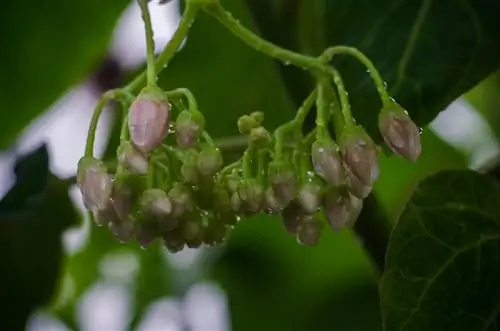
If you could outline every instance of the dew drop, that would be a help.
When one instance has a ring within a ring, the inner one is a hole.
[[[386,89],[388,87],[388,83],[384,81],[383,84],[383,85]]]
[[[419,135],[422,135],[423,131],[423,128],[419,127],[418,130]]]
[[[291,62],[289,61],[285,61],[284,64],[287,65],[287,66],[291,64]]]
[[[238,215],[237,217],[236,215],[236,220],[237,222],[241,221],[241,217]]]
[[[169,125],[168,134],[170,135],[175,134],[176,130],[175,131],[175,126],[172,124]]]
[[[368,69],[365,71],[368,73],[372,72]]]
[[[307,177],[309,178],[313,178],[315,176],[314,172],[311,171],[307,171]]]

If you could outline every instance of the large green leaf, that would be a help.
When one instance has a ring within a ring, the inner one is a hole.
[[[382,303],[385,331],[434,330],[497,330],[500,296],[500,258],[498,253],[500,244],[500,188],[497,182],[486,176],[470,171],[447,171],[429,178],[419,186],[392,233],[387,254],[386,269],[381,282],[380,291]]]
[[[16,183],[0,203],[0,253],[2,261],[0,269],[0,303],[2,307],[0,314],[0,330],[22,330],[29,315],[34,309],[45,304],[51,299],[58,282],[63,253],[61,242],[61,235],[64,230],[75,223],[77,215],[67,193],[68,185],[51,175],[49,171],[49,163],[47,149],[43,146],[36,151],[20,160],[15,167]]]
[[[448,0],[444,1],[352,0],[247,0],[263,36],[282,46],[317,56],[327,47],[342,44],[357,47],[372,59],[387,83],[391,95],[407,109],[418,125],[425,126],[453,100],[474,86],[500,65],[500,22],[493,13],[500,12],[500,1],[490,1]],[[365,68],[352,58],[341,56],[334,62],[345,79],[356,119],[376,138],[380,139],[377,127],[377,115],[381,105],[372,82]],[[310,78],[303,72],[282,65],[282,71],[288,81],[297,83],[291,89],[299,100],[304,97],[312,86]]]
[[[2,71],[0,78],[0,120],[4,125],[0,135],[0,147],[5,148],[29,122],[44,111],[64,92],[91,72],[105,53],[108,46],[110,35],[121,12],[129,2],[128,0],[104,1],[96,0],[74,1],[55,0],[45,1],[30,0],[26,1],[1,1],[0,12],[4,14],[0,22],[0,38],[2,45],[0,56]]]

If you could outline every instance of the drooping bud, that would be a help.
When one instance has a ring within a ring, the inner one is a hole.
[[[148,153],[152,151],[161,144],[168,132],[170,113],[170,107],[164,92],[157,88],[146,87],[141,92],[130,107],[128,115],[128,121],[131,139],[135,146],[143,153]]]
[[[176,229],[164,233],[163,236],[164,244],[167,250],[171,253],[176,253],[184,249],[185,245],[185,240],[183,234],[183,232],[181,228],[176,228]]]
[[[204,148],[199,154],[197,160],[197,165],[198,171],[202,176],[207,177],[212,177],[219,171],[223,164],[223,158],[221,153],[219,149],[215,148]]]
[[[289,204],[295,195],[296,183],[295,175],[292,166],[281,162],[274,161],[269,164],[268,174],[269,178],[269,183],[275,194],[278,199],[285,205]]]
[[[298,230],[297,237],[298,242],[304,245],[309,246],[313,246],[317,244],[320,240],[321,234],[324,228],[324,223],[310,216],[305,218],[299,226]]]
[[[199,239],[199,241],[202,241],[203,235],[203,228],[200,215],[196,215],[193,213],[192,215],[188,215],[184,220],[183,218],[183,230],[184,238],[187,242],[192,240],[197,241],[196,239]]]
[[[200,174],[199,173],[197,164],[198,160],[198,152],[193,150],[188,151],[181,167],[181,173],[186,183],[194,185],[198,183],[200,178]]]
[[[318,211],[321,203],[321,196],[320,198],[321,187],[313,183],[309,183],[300,188],[297,196],[297,200],[302,209],[304,213],[308,214],[312,214]]]
[[[179,218],[183,216],[187,211],[191,211],[195,206],[195,204],[192,190],[184,184],[177,181],[173,186],[168,193],[168,196],[172,204],[172,211],[171,216],[174,218]]]
[[[255,119],[251,116],[247,115],[243,115],[238,119],[237,123],[238,129],[241,134],[249,134],[251,130],[259,126],[259,125]]]
[[[148,170],[148,162],[147,157],[143,154],[131,143],[127,141],[122,143],[119,147],[117,151],[118,161],[122,164],[131,172],[137,174],[147,174]]]
[[[111,175],[107,173],[107,169],[103,162],[91,157],[84,157],[78,162],[77,183],[82,195],[84,204],[87,210],[97,211],[106,209],[113,190],[113,183]]]
[[[264,202],[266,211],[271,214],[273,213],[277,213],[281,212],[286,205],[283,204],[276,196],[275,192],[270,187],[266,189],[265,194],[265,200]]]
[[[339,148],[335,142],[331,140],[317,140],[312,144],[311,151],[311,158],[316,174],[323,179],[327,183],[334,186],[339,186],[343,184],[345,180],[345,176],[343,168],[343,164],[339,149]]]
[[[303,220],[305,215],[304,215],[302,210],[298,204],[292,201],[288,206],[284,208],[282,212],[282,216],[285,228],[288,233],[293,234],[297,234],[299,230],[299,227]]]
[[[259,127],[253,128],[250,132],[250,137],[251,143],[258,147],[265,147],[269,144],[271,140],[271,135],[264,127],[260,126]]]
[[[108,225],[111,222],[118,222],[120,221],[117,214],[116,213],[110,200],[104,209],[102,210],[93,211],[93,218],[96,225],[100,227]]]
[[[354,175],[360,179],[365,185],[369,186],[373,185],[373,182],[377,179],[379,175],[378,152],[377,147],[373,141],[361,126],[355,126],[349,130],[346,129],[341,135],[340,144],[341,152],[345,162]]]
[[[157,230],[153,227],[148,224],[142,224],[136,228],[136,239],[139,244],[142,248],[147,248],[153,241],[159,237],[159,234]]]
[[[225,241],[228,234],[229,228],[228,226],[221,222],[218,218],[214,217],[207,218],[208,224],[204,236],[204,240],[203,240],[205,244],[213,246],[221,244]]]
[[[222,187],[216,186],[213,193],[214,195],[214,200],[213,198],[215,210],[220,213],[225,215],[232,212],[231,204],[231,200],[230,196],[227,191]]]
[[[338,190],[333,190],[325,195],[323,203],[324,210],[326,218],[330,225],[334,231],[338,231],[344,226],[345,226],[350,219],[351,205],[352,205],[351,198],[352,196],[346,192],[342,192]]]
[[[176,120],[175,126],[176,134],[176,138],[179,148],[184,149],[188,149],[193,148],[196,144],[198,140],[204,129],[205,123],[205,119],[202,113],[197,111],[193,111],[183,110],[178,116]]]
[[[120,222],[110,222],[109,224],[109,228],[111,231],[120,242],[123,243],[129,242],[134,239],[135,235],[135,230],[136,232],[135,226],[132,220],[128,218],[128,220]]]
[[[131,175],[124,176],[121,176],[116,178],[114,185],[111,201],[117,215],[122,222],[126,222],[132,219],[132,215],[139,207],[138,202],[141,194],[144,190],[144,186],[143,179],[137,176]]]
[[[345,171],[347,175],[347,182],[349,191],[355,196],[361,199],[365,198],[370,194],[372,190],[372,186],[368,186],[363,183],[360,179],[353,174],[347,166],[346,167]]]
[[[421,153],[421,142],[419,129],[400,105],[395,102],[390,106],[384,107],[380,112],[378,122],[380,131],[386,144],[394,153],[411,161],[414,162],[418,159]]]
[[[141,209],[144,216],[147,220],[151,220],[156,224],[163,230],[168,231],[174,229],[178,224],[178,219],[171,216],[173,208],[172,203],[165,192],[163,190],[154,188],[144,191],[141,201]]]
[[[255,213],[259,211],[264,197],[264,191],[261,184],[257,180],[253,179],[247,179],[241,181],[238,190],[238,194],[242,202],[242,206],[245,212]]]
[[[346,227],[348,227],[352,228],[357,220],[360,214],[363,207],[363,200],[351,195],[351,208],[350,212],[349,219],[346,224]]]
[[[241,180],[241,177],[238,171],[234,171],[227,175],[227,188],[228,188],[230,192],[236,192],[238,191],[238,187]]]
[[[238,213],[241,211],[242,203],[242,202],[237,192],[234,192],[231,196],[230,201],[232,210],[236,213]]]

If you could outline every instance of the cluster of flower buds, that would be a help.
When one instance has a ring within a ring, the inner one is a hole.
[[[107,226],[121,242],[136,240],[143,248],[156,239],[162,240],[169,251],[178,252],[186,246],[193,248],[203,245],[215,245],[224,242],[233,226],[239,221],[260,213],[281,214],[285,229],[304,245],[313,245],[318,242],[326,224],[336,231],[353,225],[362,209],[363,201],[370,193],[379,173],[378,147],[360,125],[347,128],[338,136],[338,143],[330,137],[318,137],[307,145],[303,140],[284,145],[278,154],[276,140],[263,126],[264,115],[260,112],[242,116],[237,122],[239,131],[248,138],[249,145],[242,159],[224,168],[222,154],[213,144],[205,130],[205,119],[197,109],[183,108],[176,104],[177,112],[174,124],[171,118],[171,106],[164,92],[156,88],[145,88],[130,105],[127,118],[130,141],[122,141],[117,151],[118,168],[112,174],[101,161],[88,156],[81,159],[78,166],[77,182],[82,194],[85,206],[93,215],[97,226]],[[420,155],[420,132],[403,109],[395,103],[390,107],[384,107],[379,116],[379,127],[386,143],[394,153],[413,161]]]

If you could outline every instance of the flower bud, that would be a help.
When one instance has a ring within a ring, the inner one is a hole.
[[[232,210],[236,213],[239,213],[241,209],[242,205],[242,202],[237,192],[234,192],[231,196],[230,201]]]
[[[108,174],[106,166],[100,161],[91,157],[84,157],[78,162],[77,184],[80,189],[83,199],[84,205],[88,210],[97,211],[106,209],[113,190],[113,183],[111,175]]]
[[[187,240],[195,240],[199,237],[201,241],[203,237],[203,228],[200,215],[190,215],[183,220],[183,231],[184,239]]]
[[[190,150],[187,154],[181,167],[181,173],[186,183],[194,185],[198,183],[200,179],[199,174],[197,163],[198,159],[198,154],[195,150]]]
[[[214,194],[214,207],[216,211],[222,214],[227,214],[232,212],[231,203],[231,199],[227,191],[222,187],[215,186],[213,194]]]
[[[230,192],[236,192],[238,191],[238,187],[241,180],[241,177],[237,171],[234,171],[227,175],[227,188],[228,188]]]
[[[202,176],[207,177],[212,177],[219,171],[223,164],[223,158],[221,153],[219,149],[215,148],[204,148],[199,154],[197,160],[197,167],[198,171]]]
[[[312,214],[318,211],[321,203],[321,199],[320,195],[321,191],[321,187],[318,185],[312,183],[308,183],[301,188],[298,193],[297,200],[304,213],[308,214]]]
[[[257,126],[262,124],[265,116],[263,112],[259,111],[255,111],[250,114],[250,118],[251,117],[256,121],[257,125]]]
[[[141,203],[141,209],[143,214],[146,219],[152,221],[159,226],[162,230],[167,231],[171,230],[178,225],[178,219],[171,216],[173,208],[172,203],[165,192],[160,189],[149,189],[143,192]]]
[[[345,177],[342,164],[342,159],[337,145],[333,141],[323,140],[317,140],[312,144],[311,151],[311,158],[316,174],[323,179],[327,183],[334,186],[339,186],[344,183]]]
[[[135,236],[135,232],[136,230],[133,221],[129,219],[130,220],[119,222],[110,222],[109,224],[109,228],[118,240],[122,243],[130,242]]]
[[[275,192],[270,187],[266,189],[265,194],[265,200],[264,202],[265,206],[264,206],[268,213],[272,214],[273,213],[278,213],[282,211],[285,206],[276,196]]]
[[[289,204],[295,195],[296,183],[295,175],[292,167],[281,162],[274,161],[269,164],[268,174],[269,178],[269,183],[275,194],[278,199],[285,205]]]
[[[175,126],[176,132],[176,138],[178,146],[182,149],[188,149],[193,148],[196,144],[200,136],[204,129],[205,123],[204,117],[201,112],[196,111],[192,111],[184,110],[178,115]]]
[[[348,193],[335,190],[328,193],[325,197],[323,203],[325,215],[330,225],[334,231],[338,231],[349,222],[350,218],[350,214],[352,206],[352,196]]]
[[[324,223],[309,216],[305,218],[303,222],[299,225],[298,229],[297,238],[298,242],[304,245],[310,246],[314,246],[319,242],[322,232],[324,228]]]
[[[221,244],[225,241],[229,231],[229,227],[220,221],[218,218],[213,217],[208,220],[208,225],[205,232],[203,240],[205,244],[213,246]]]
[[[143,153],[148,153],[152,151],[161,144],[168,132],[169,127],[170,107],[164,92],[157,88],[145,87],[129,108],[128,121],[131,139],[135,146]]]
[[[360,214],[363,207],[363,200],[351,195],[351,208],[349,218],[346,224],[346,227],[348,227],[352,228],[357,220]]]
[[[354,175],[360,179],[366,186],[371,186],[378,177],[379,173],[378,154],[376,145],[361,126],[355,126],[354,128],[345,131],[342,135],[340,141],[341,152],[347,165]]]
[[[185,245],[185,240],[184,238],[182,229],[178,228],[174,229],[174,230],[166,232],[163,234],[163,238],[164,244],[167,250],[171,253],[175,253],[179,252],[184,249]]]
[[[238,119],[237,123],[238,129],[241,134],[249,134],[251,130],[259,126],[259,124],[254,117],[247,115],[243,115]]]
[[[145,155],[142,154],[132,143],[128,142],[123,142],[119,147],[117,151],[118,161],[126,167],[132,173],[145,175],[148,171],[148,161]]]
[[[141,225],[136,228],[136,239],[139,244],[142,248],[147,248],[159,235],[158,236],[158,231],[153,227],[148,224],[143,224],[145,225]]]
[[[348,169],[345,169],[347,176],[347,180],[348,188],[351,193],[358,198],[363,199],[367,197],[371,192],[372,190],[372,186],[367,186],[346,167]]]
[[[238,194],[242,202],[242,207],[246,212],[255,213],[259,211],[264,197],[264,193],[263,189],[261,185],[257,180],[253,179],[245,179],[247,180],[242,180],[238,189]]]
[[[171,216],[174,218],[179,218],[183,216],[186,212],[194,209],[195,205],[193,194],[192,190],[186,185],[182,183],[178,182],[173,185],[173,186],[168,193],[168,196],[172,204],[172,209]]]
[[[119,222],[119,220],[118,216],[115,211],[111,202],[110,200],[104,209],[102,210],[92,211],[95,224],[100,227],[103,226],[107,225],[111,222]]]
[[[292,201],[288,206],[284,208],[282,212],[282,216],[284,223],[285,228],[288,233],[293,234],[297,234],[299,230],[299,227],[302,222],[304,218],[304,215],[299,205]]]
[[[111,199],[112,204],[115,211],[121,221],[124,222],[130,221],[132,218],[131,214],[138,209],[137,203],[139,200],[140,195],[144,190],[142,178],[129,175],[127,176],[118,177],[115,181],[114,187]]]
[[[421,142],[419,129],[401,106],[395,103],[390,107],[383,108],[379,114],[379,128],[384,140],[387,145],[394,153],[411,161],[414,162],[418,159],[421,153]]]
[[[271,135],[264,127],[260,126],[259,127],[253,128],[250,132],[250,139],[252,143],[253,144],[258,147],[266,147],[271,141]]]

